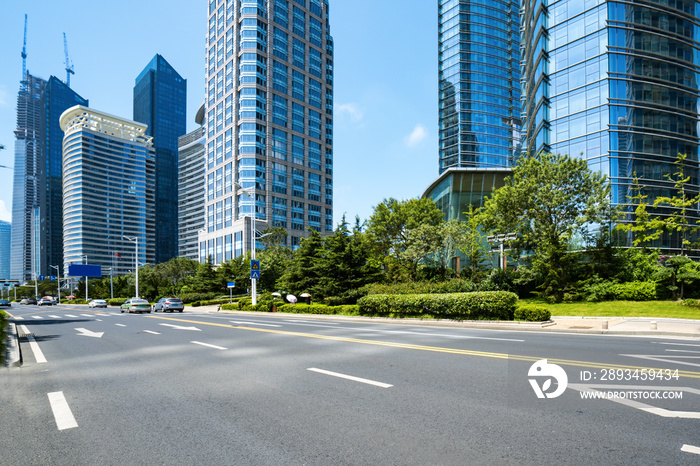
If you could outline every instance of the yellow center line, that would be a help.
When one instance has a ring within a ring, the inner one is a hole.
[[[345,342],[417,350],[481,357],[531,362],[547,359],[548,363],[568,366],[601,369],[618,369],[634,371],[662,371],[666,369],[583,361],[560,359],[553,359],[542,357],[478,351],[392,342],[376,340],[372,340],[298,332],[248,327],[225,324],[157,316],[146,316],[150,318],[212,326],[275,334]],[[678,370],[679,377],[700,379],[700,372]]]

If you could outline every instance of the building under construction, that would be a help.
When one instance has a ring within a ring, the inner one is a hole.
[[[60,128],[59,117],[67,109],[75,105],[88,106],[88,101],[77,94],[65,83],[52,75],[48,81],[30,74],[26,69],[26,25],[25,21],[25,45],[22,52],[23,70],[17,102],[17,126],[15,132],[15,152],[11,238],[12,246],[10,274],[12,278],[23,282],[33,279],[33,273],[40,275],[51,275],[62,269],[63,260],[62,221],[62,150],[63,132]],[[49,266],[59,266],[53,269]]]

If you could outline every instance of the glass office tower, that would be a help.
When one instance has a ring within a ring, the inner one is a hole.
[[[88,264],[102,266],[104,276],[109,273],[107,268],[112,267],[114,276],[134,271],[136,262],[153,265],[155,260],[154,223],[154,204],[155,159],[151,138],[146,135],[146,125],[76,105],[64,112],[60,119],[61,128],[65,131],[63,146],[63,194],[64,272],[67,273],[68,265],[84,263],[86,255]],[[138,239],[138,247],[127,238]]]
[[[203,214],[205,210],[206,188],[206,162],[205,149],[206,145],[205,128],[203,128],[205,109],[203,104],[198,111],[195,120],[199,127],[195,130],[179,138],[178,167],[178,257],[194,260],[199,260],[199,244],[198,239],[199,231],[205,228],[205,219]]]
[[[438,36],[439,56],[439,128],[440,132],[439,163],[440,174],[451,167],[495,168],[510,167],[515,155],[519,153],[520,103],[519,2],[509,0],[496,0],[488,2],[469,0],[439,0],[439,29]]]
[[[133,93],[133,120],[149,125],[145,135],[152,136],[156,157],[155,197],[156,227],[156,263],[165,262],[177,256],[178,252],[178,138],[186,133],[186,82],[161,55],[157,54],[137,77]]]
[[[288,230],[288,246],[297,247],[310,228],[324,234],[332,232],[333,46],[329,23],[329,5],[327,0],[210,0],[208,10],[206,84],[206,227],[199,237],[200,261],[210,256],[217,264],[250,251],[252,229],[250,217],[255,216],[256,230],[261,231],[270,225]]]
[[[432,198],[445,215],[445,219],[465,219],[464,214],[472,204],[476,207],[483,205],[483,198],[499,187],[503,186],[504,180],[511,172],[510,168],[520,152],[520,94],[519,3],[511,0],[496,0],[488,2],[472,0],[438,0],[439,128],[439,177],[428,187],[423,196]]]
[[[591,168],[609,176],[612,184],[612,202],[621,205],[627,204],[633,177],[637,176],[651,204],[657,196],[675,195],[674,185],[663,176],[676,172],[674,162],[679,153],[687,154],[686,175],[691,176],[688,192],[691,196],[698,193],[698,127],[699,107],[698,68],[700,64],[700,4],[695,1],[680,0],[640,3],[597,0],[525,0],[522,7],[523,150],[532,154],[547,151],[584,157]],[[655,245],[673,252],[681,246],[677,236],[666,236]],[[697,210],[692,210],[692,224],[698,219]],[[661,215],[671,213],[667,208],[656,211]]]
[[[8,222],[0,221],[0,279],[11,279],[10,270],[11,240],[11,224]]]
[[[63,265],[62,230],[62,193],[61,182],[63,133],[58,123],[60,115],[68,108],[75,105],[88,105],[88,100],[84,99],[59,79],[53,76],[47,81],[27,73],[20,85],[17,103],[17,128],[15,132],[15,165],[13,185],[11,277],[23,281],[31,280],[34,272],[38,275],[50,275],[54,273],[50,265],[59,266]]]

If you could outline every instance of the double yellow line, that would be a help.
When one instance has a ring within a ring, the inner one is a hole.
[[[480,357],[529,362],[533,362],[543,359],[547,359],[548,363],[567,366],[600,369],[618,369],[634,371],[665,371],[666,369],[603,363],[550,358],[468,350],[440,347],[409,344],[376,340],[359,339],[337,336],[279,330],[266,329],[190,320],[157,316],[146,316],[151,318],[203,325],[214,326],[242,330],[292,336],[370,345],[426,351]],[[679,377],[700,379],[700,372],[678,370]]]

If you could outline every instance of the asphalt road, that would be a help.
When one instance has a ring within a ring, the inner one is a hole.
[[[90,310],[85,306],[62,305],[53,307],[14,306],[10,311],[20,329],[23,366],[0,369],[0,465],[42,464],[199,464],[334,465],[351,464],[422,465],[447,464],[700,464],[700,342],[696,339],[661,339],[393,325],[307,317],[196,313],[120,314],[118,309]],[[593,391],[623,393],[626,399],[582,399]],[[554,378],[533,371],[555,367]],[[683,399],[651,399],[670,394]],[[556,366],[535,365],[541,358]],[[564,386],[561,396],[547,398]],[[566,385],[556,367],[566,374]],[[545,398],[537,398],[536,386]]]

